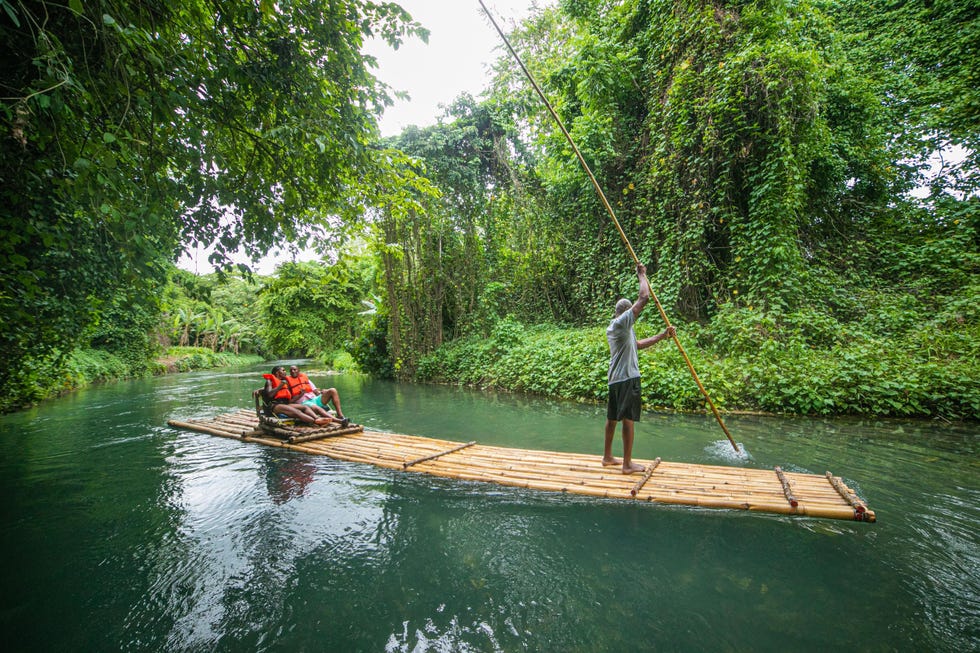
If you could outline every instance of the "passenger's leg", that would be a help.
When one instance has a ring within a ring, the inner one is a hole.
[[[331,387],[331,388],[321,390],[321,401],[325,406],[328,402],[332,402],[336,410],[336,414],[338,419],[342,420],[344,417],[340,402],[339,394],[337,390]]]

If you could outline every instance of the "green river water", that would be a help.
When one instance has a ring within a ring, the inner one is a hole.
[[[736,456],[712,417],[649,413],[637,424],[637,457],[841,475],[878,515],[874,524],[599,500],[436,478],[317,457],[170,428],[166,420],[204,417],[248,407],[267,367],[191,373],[92,388],[22,413],[0,417],[0,489],[2,493],[2,640],[6,651],[948,651],[980,651],[980,426],[930,422],[727,417],[725,422],[747,455]],[[401,385],[353,376],[328,376],[306,369],[316,384],[340,389],[346,413],[370,429],[525,448],[601,453],[604,408],[464,389]]]

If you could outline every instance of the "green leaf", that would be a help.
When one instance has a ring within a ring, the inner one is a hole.
[[[13,7],[9,2],[4,1],[0,1],[4,9],[8,16],[17,28],[21,27],[20,26],[20,22],[17,13]]]

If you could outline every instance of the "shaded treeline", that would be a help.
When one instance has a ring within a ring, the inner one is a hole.
[[[569,385],[558,370],[540,383],[511,382],[460,362],[449,352],[492,342],[494,347],[471,358],[491,365],[526,343],[513,325],[550,325],[552,332],[602,324],[615,297],[636,292],[632,261],[575,157],[513,60],[500,58],[484,101],[460,96],[438,124],[379,141],[372,116],[390,92],[372,78],[359,48],[365,35],[378,30],[394,41],[420,30],[392,6],[307,1],[285,13],[270,6],[198,2],[163,13],[152,3],[110,2],[45,6],[56,20],[5,1],[4,45],[22,66],[4,73],[3,125],[5,218],[14,236],[4,247],[4,311],[15,318],[4,343],[18,364],[60,360],[73,346],[93,345],[91,326],[110,320],[117,325],[146,310],[132,333],[146,333],[163,308],[140,294],[183,244],[217,244],[217,260],[240,245],[258,253],[275,244],[316,242],[328,253],[324,267],[282,270],[274,291],[259,314],[277,324],[260,339],[268,355],[354,351],[366,371],[401,378],[492,383],[538,392]],[[978,94],[975,88],[980,26],[976,2],[564,0],[521,23],[509,37],[553,104],[598,179],[665,307],[709,366],[730,406],[801,412],[867,412],[975,417],[980,410],[978,379]],[[79,286],[68,284],[70,244],[91,241]],[[575,398],[596,399],[603,379],[590,367]],[[697,401],[663,395],[660,403],[693,409]],[[535,341],[545,351],[557,346],[558,337]],[[946,157],[937,171],[928,166],[938,153]],[[601,358],[587,338],[579,349]],[[542,363],[527,355],[525,374]],[[898,384],[885,391],[868,380]],[[305,324],[319,344],[301,336]]]

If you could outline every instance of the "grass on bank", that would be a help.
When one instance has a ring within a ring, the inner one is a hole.
[[[918,328],[891,335],[869,335],[855,325],[841,325],[823,316],[796,314],[773,318],[742,308],[712,323],[710,329],[699,325],[679,326],[678,337],[708,393],[719,409],[822,416],[855,415],[976,420],[980,414],[980,349],[976,329],[929,329],[927,339]],[[604,327],[566,330],[551,326],[528,327],[503,319],[488,338],[474,337],[449,343],[422,360],[416,377],[422,381],[492,387],[589,402],[606,401],[608,353]],[[703,411],[707,406],[674,342],[665,341],[640,353],[645,408]],[[638,338],[655,334],[661,327],[647,319],[637,325]]]
[[[77,349],[68,354],[63,364],[59,365],[49,360],[34,361],[29,386],[20,388],[18,392],[0,398],[0,412],[9,412],[95,384],[162,374],[235,365],[247,365],[260,363],[264,359],[256,355],[240,355],[227,352],[214,352],[206,348],[192,347],[173,347],[166,350],[160,357],[153,361],[137,360],[133,362],[122,356],[104,350],[90,349]]]
[[[227,366],[258,364],[265,359],[257,354],[237,354],[230,352],[216,352],[207,348],[197,347],[169,347],[163,355],[154,361],[152,371],[154,375],[189,371]]]

